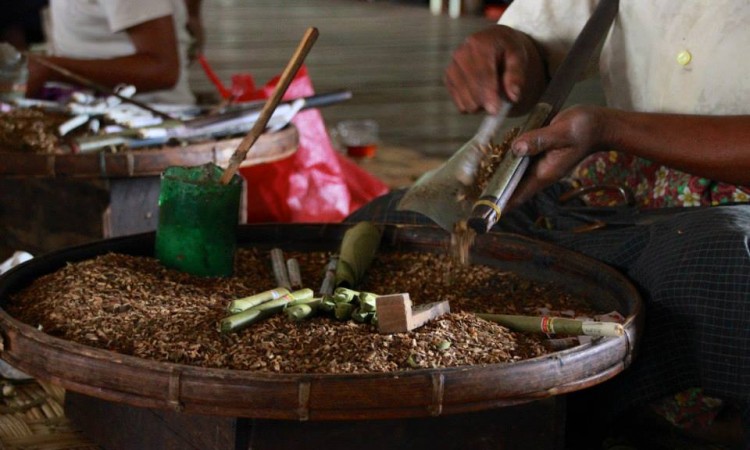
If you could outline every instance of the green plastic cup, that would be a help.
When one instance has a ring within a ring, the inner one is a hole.
[[[156,233],[155,256],[165,266],[197,276],[216,277],[229,276],[233,274],[242,179],[236,174],[226,186],[219,182],[224,170],[212,163],[191,167],[174,166],[168,168],[162,173],[159,200],[159,219]]]

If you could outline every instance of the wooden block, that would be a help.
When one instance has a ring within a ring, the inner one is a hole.
[[[408,293],[396,294],[376,297],[376,308],[378,319],[378,331],[385,334],[398,333],[409,331],[409,322],[411,317],[412,303]]]
[[[408,293],[379,296],[376,301],[376,307],[378,319],[378,331],[383,334],[400,333],[410,331],[421,326],[430,320],[450,312],[448,301],[435,302],[418,306],[412,310],[412,302],[409,297]]]

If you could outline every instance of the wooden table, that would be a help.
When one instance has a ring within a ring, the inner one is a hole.
[[[224,167],[239,143],[239,138],[182,146],[167,146],[158,148],[84,154],[43,154],[0,151],[0,254],[8,253],[12,250],[25,250],[35,255],[99,239],[133,234],[155,230],[158,218],[158,198],[161,172],[167,167],[176,165],[191,166],[212,162]],[[290,126],[278,132],[261,136],[254,146],[244,166],[275,161],[291,156],[297,149],[299,139],[296,128]],[[241,207],[241,223],[244,217],[245,208]]]

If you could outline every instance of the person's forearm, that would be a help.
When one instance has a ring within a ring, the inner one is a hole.
[[[606,147],[629,153],[696,175],[720,181],[741,185],[750,185],[750,116],[702,116],[627,112],[609,109],[607,113],[610,117],[607,122],[603,143]]]
[[[88,60],[54,57],[45,57],[45,59],[75,74],[111,89],[120,84],[129,84],[135,86],[139,93],[172,88],[176,84],[179,73],[179,65],[146,55],[141,54],[107,59],[94,59]],[[52,81],[77,82],[52,69],[36,64],[32,61],[30,65],[30,74],[28,86],[28,95],[33,96],[39,94],[44,82]]]

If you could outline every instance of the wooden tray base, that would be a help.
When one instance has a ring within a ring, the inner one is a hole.
[[[479,412],[427,418],[392,420],[326,421],[295,421],[251,419],[181,414],[173,411],[138,408],[102,400],[68,391],[65,404],[66,415],[90,439],[107,450],[134,449],[175,449],[234,450],[242,449],[265,450],[337,449],[378,450],[503,449],[507,450],[546,449],[562,449],[564,444],[565,408],[564,395],[522,404]]]

